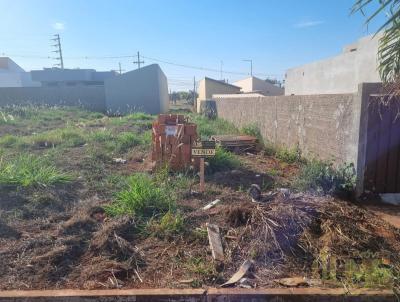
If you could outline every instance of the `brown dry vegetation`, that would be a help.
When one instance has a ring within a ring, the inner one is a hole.
[[[253,264],[250,282],[253,286],[268,287],[279,286],[273,279],[285,277],[302,276],[319,281],[315,284],[326,286],[345,286],[393,287],[397,282],[400,246],[400,232],[371,212],[349,202],[332,197],[302,193],[286,195],[279,193],[266,203],[251,203],[247,190],[251,184],[256,183],[266,192],[290,186],[299,171],[299,163],[285,163],[273,156],[244,154],[238,156],[242,166],[207,175],[207,191],[203,194],[197,194],[197,181],[191,172],[184,176],[185,180],[176,189],[176,208],[171,217],[181,217],[171,224],[162,224],[160,216],[147,219],[133,215],[110,216],[102,209],[116,199],[115,194],[124,188],[126,177],[136,172],[151,173],[151,163],[148,157],[149,145],[143,138],[149,131],[148,117],[136,116],[111,118],[75,109],[61,108],[55,109],[41,108],[39,117],[19,118],[17,112],[12,123],[0,124],[0,133],[17,136],[17,142],[11,146],[0,145],[0,156],[11,160],[18,153],[30,152],[51,159],[60,171],[73,174],[73,182],[40,186],[1,186],[0,195],[0,289],[101,288],[198,287],[217,286],[225,282],[246,259],[251,259]],[[51,148],[44,145],[38,148],[30,141],[33,134],[72,126],[82,132],[83,144],[60,144]],[[205,226],[207,222],[220,226],[225,258],[223,262],[213,262]],[[216,198],[221,200],[220,204],[206,211],[200,208]],[[132,143],[132,137],[117,139],[122,132],[134,133],[138,143]],[[113,163],[112,157],[123,157],[129,161],[125,164]],[[182,176],[171,174],[170,179],[182,179]]]

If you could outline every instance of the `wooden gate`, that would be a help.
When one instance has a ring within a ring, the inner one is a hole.
[[[366,166],[364,178],[364,184],[365,190],[377,193],[396,193],[400,192],[400,97],[376,96],[370,96],[368,107],[368,116],[366,150]]]

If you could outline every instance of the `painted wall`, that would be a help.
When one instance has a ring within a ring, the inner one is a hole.
[[[359,83],[380,82],[380,78],[377,69],[377,56],[379,35],[374,38],[371,36],[365,37],[350,45],[345,46],[342,53],[335,57],[320,61],[315,62],[287,70],[285,84],[285,95],[293,95],[333,94],[352,93],[357,92]]]
[[[165,75],[157,64],[152,64],[133,71],[125,73],[116,77],[110,78],[105,80],[105,92],[107,111],[114,114],[121,114],[136,111],[141,111],[152,114],[164,113],[168,111],[169,102],[167,80]]]
[[[104,87],[72,86],[74,87],[14,87],[0,88],[0,106],[24,104],[32,103],[37,104],[57,105],[76,106],[82,106],[90,110],[104,112],[106,111],[105,102]]]
[[[256,77],[250,77],[245,79],[237,81],[233,83],[236,86],[241,87],[241,91],[245,93],[256,92],[260,93],[267,96],[268,95],[283,95],[284,93],[284,89],[276,86],[263,80]]]

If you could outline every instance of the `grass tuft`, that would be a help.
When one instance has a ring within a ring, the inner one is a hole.
[[[215,172],[233,169],[240,167],[240,161],[236,155],[228,151],[227,151],[220,147],[217,147],[216,150],[215,156],[210,158],[208,161],[209,162],[209,166],[207,167],[207,171],[211,173],[215,173]]]
[[[43,158],[23,154],[10,161],[6,161],[4,158],[0,159],[0,185],[5,186],[20,186],[24,187],[37,186],[44,186],[67,183],[71,182],[73,178],[70,174],[64,173],[58,170],[55,166],[45,159]]]
[[[170,211],[163,215],[161,219],[159,220],[154,219],[150,221],[146,231],[153,235],[162,239],[170,239],[177,235],[182,234],[185,229],[184,220],[183,216],[179,213],[175,214]]]
[[[13,135],[6,135],[2,137],[0,137],[0,146],[7,148],[9,148],[13,147],[17,145],[19,141],[19,138]]]
[[[170,192],[165,184],[158,183],[147,174],[134,174],[127,179],[128,187],[117,194],[114,202],[105,208],[110,215],[123,215],[127,214],[147,218],[158,214],[162,214],[174,209],[175,209],[175,201],[172,192]]]
[[[53,148],[57,146],[74,147],[83,146],[86,142],[86,138],[82,130],[75,128],[62,128],[64,129],[59,129],[40,133],[26,138],[25,140],[30,144],[37,148]]]
[[[294,186],[298,189],[304,191],[310,190],[325,193],[339,194],[344,193],[351,193],[354,189],[356,180],[354,166],[351,164],[346,164],[337,168],[333,167],[333,163],[312,159],[304,164],[301,168],[299,175],[295,181]]]
[[[289,164],[291,164],[302,161],[301,160],[301,153],[299,148],[280,148],[276,150],[275,154],[278,159]]]
[[[210,119],[201,115],[195,114],[190,114],[189,116],[192,122],[197,123],[197,131],[202,140],[210,139],[208,138],[213,135],[238,134],[239,133],[238,129],[231,123],[225,120],[218,118]]]
[[[143,142],[140,136],[131,132],[121,132],[116,138],[115,146],[115,150],[119,153],[124,153],[128,151],[129,149],[139,145]]]

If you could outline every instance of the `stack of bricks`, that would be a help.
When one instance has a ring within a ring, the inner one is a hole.
[[[153,122],[152,133],[152,159],[156,167],[160,167],[167,164],[174,171],[180,171],[189,167],[192,163],[191,154],[191,147],[193,142],[197,140],[197,128],[196,124],[187,122],[187,121],[183,115],[169,114],[159,114],[158,119]]]

